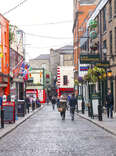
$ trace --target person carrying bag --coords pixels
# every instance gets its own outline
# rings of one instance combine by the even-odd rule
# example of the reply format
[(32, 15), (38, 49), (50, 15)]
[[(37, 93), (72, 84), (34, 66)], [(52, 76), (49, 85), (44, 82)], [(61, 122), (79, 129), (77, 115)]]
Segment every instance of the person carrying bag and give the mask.
[(60, 97), (58, 110), (60, 113), (62, 120), (65, 120), (65, 115), (67, 107), (67, 101), (65, 96), (63, 95)]

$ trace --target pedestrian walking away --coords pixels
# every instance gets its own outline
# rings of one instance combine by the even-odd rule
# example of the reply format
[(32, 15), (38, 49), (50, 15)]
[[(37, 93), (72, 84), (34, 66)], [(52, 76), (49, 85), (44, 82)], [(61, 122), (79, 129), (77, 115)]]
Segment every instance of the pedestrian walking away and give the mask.
[(77, 99), (76, 99), (74, 94), (72, 94), (72, 96), (69, 101), (70, 111), (71, 116), (71, 120), (74, 120), (75, 107), (77, 104)]
[(28, 111), (29, 114), (30, 101), (28, 96), (26, 96), (25, 103), (26, 103), (26, 107)]
[(36, 101), (36, 105), (37, 107), (41, 107), (40, 101), (38, 97), (37, 97)]
[[(65, 120), (65, 116), (67, 107), (67, 100), (65, 96), (63, 94), (60, 98), (58, 110), (62, 109), (61, 110), (60, 113), (62, 120)], [(60, 108), (61, 109), (59, 109), (59, 108)]]
[(53, 95), (51, 102), (52, 102), (52, 107), (54, 111), (55, 108), (56, 100), (54, 96)]
[(110, 91), (109, 89), (108, 94), (106, 97), (106, 99), (107, 105), (106, 103), (107, 113), (107, 114), (108, 119), (110, 114), (110, 118), (113, 118), (113, 97), (111, 93), (111, 89)]

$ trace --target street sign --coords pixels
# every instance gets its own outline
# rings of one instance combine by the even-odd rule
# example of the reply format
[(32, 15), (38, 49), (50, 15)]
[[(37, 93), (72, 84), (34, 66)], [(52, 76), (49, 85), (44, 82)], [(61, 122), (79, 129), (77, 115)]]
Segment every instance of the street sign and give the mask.
[(105, 62), (97, 63), (96, 62), (96, 66), (100, 68), (108, 68), (110, 65), (109, 61), (103, 61)]
[(80, 54), (80, 63), (83, 64), (95, 64), (100, 62), (100, 55), (98, 54)]

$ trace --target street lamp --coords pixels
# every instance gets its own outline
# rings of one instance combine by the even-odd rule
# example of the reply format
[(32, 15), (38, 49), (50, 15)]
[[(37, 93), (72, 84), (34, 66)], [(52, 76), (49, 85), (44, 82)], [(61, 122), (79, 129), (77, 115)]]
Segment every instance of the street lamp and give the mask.
[(110, 79), (112, 77), (112, 73), (111, 69), (107, 71), (107, 75)]

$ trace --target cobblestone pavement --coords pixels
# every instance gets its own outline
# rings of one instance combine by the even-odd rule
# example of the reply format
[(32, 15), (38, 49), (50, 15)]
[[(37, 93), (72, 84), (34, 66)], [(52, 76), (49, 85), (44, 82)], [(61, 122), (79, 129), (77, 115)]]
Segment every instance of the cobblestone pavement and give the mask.
[(38, 112), (29, 119), (27, 120), (21, 125), (16, 129), (6, 136), (0, 140), (0, 156), (116, 156), (116, 138), (102, 129), (96, 126), (90, 122), (81, 118), (77, 116), (74, 121), (71, 121), (69, 112), (67, 112), (66, 119), (65, 121), (60, 119), (61, 118), (58, 111), (57, 113), (57, 110), (53, 111), (51, 105), (45, 107), (40, 111)]

